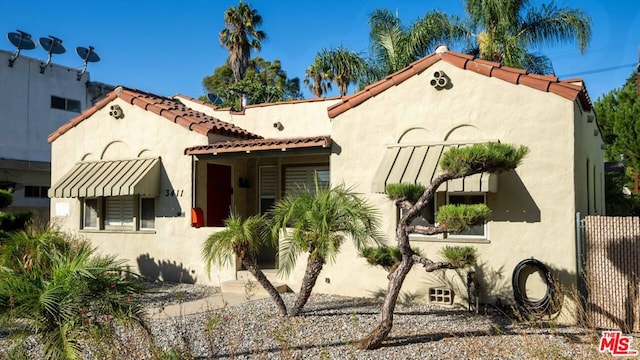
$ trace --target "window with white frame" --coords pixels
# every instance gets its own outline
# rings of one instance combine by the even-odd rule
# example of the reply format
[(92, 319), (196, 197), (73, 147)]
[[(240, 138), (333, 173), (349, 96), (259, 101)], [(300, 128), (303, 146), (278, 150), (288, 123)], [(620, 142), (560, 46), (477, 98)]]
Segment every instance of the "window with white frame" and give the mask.
[(151, 230), (155, 229), (155, 198), (151, 198), (136, 196), (113, 196), (115, 197), (86, 198), (82, 200), (83, 207), (82, 228), (90, 230), (121, 231)]
[(98, 211), (99, 207), (98, 206), (99, 202), (97, 198), (88, 198), (84, 200), (83, 213), (83, 221), (82, 226), (86, 229), (98, 229)]
[[(436, 226), (435, 215), (436, 214), (435, 209), (435, 204), (434, 200), (435, 196), (425, 205), (420, 214), (411, 222), (411, 225), (428, 227), (432, 227)], [(405, 211), (403, 208), (399, 208), (398, 221), (403, 216)], [(423, 235), (413, 234), (419, 236), (427, 236)]]
[(105, 229), (119, 230), (122, 229), (133, 230), (134, 200), (132, 196), (117, 196), (115, 197), (106, 197), (105, 214)]
[(155, 229), (155, 198), (148, 198), (140, 197), (140, 207), (139, 205), (140, 212), (140, 224), (139, 228), (142, 230)]
[[(447, 193), (447, 203), (455, 205), (464, 204), (470, 205), (477, 204), (486, 204), (486, 197), (484, 193)], [(486, 223), (474, 226), (462, 232), (458, 233), (450, 233), (448, 237), (486, 237)]]
[[(447, 204), (486, 204), (486, 198), (484, 193), (446, 193), (442, 192), (434, 194), (434, 196), (423, 209), (418, 217), (413, 220), (411, 224), (429, 227), (433, 227), (437, 225), (436, 219), (438, 207)], [(443, 234), (442, 236), (446, 238), (486, 238), (486, 223), (474, 226), (469, 229), (459, 233), (455, 233)], [(420, 234), (414, 233), (410, 235), (412, 239), (418, 239), (429, 236)], [(398, 214), (398, 222), (404, 213), (404, 209), (399, 209)]]

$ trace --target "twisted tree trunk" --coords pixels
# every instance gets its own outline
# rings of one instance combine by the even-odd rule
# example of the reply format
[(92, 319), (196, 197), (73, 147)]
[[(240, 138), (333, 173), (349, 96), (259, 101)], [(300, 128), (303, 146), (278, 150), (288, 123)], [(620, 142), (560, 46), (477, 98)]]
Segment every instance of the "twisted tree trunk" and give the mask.
[(270, 281), (267, 278), (261, 270), (256, 264), (255, 260), (245, 258), (241, 259), (243, 264), (251, 274), (255, 277), (258, 282), (267, 292), (276, 304), (278, 308), (280, 315), (287, 316), (287, 309), (285, 304), (280, 294)]
[(307, 260), (307, 265), (298, 296), (294, 305), (288, 314), (291, 316), (298, 316), (307, 302), (318, 277), (323, 267), (324, 263), (324, 259), (316, 259), (310, 254)]
[(396, 303), (403, 283), (406, 277), (413, 265), (412, 257), (403, 255), (402, 259), (399, 265), (393, 273), (389, 274), (389, 280), (384, 302), (381, 311), (380, 323), (365, 337), (356, 343), (356, 347), (362, 349), (371, 350), (379, 348), (390, 332), (393, 325), (393, 315)]

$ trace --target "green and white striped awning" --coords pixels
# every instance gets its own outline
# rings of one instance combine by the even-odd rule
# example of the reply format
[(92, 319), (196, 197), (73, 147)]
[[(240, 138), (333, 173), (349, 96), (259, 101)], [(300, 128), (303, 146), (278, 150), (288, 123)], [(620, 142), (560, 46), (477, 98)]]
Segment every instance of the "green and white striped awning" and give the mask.
[(144, 159), (122, 160), (111, 160), (87, 162), (79, 162), (56, 183), (50, 189), (48, 194), (50, 198), (73, 198), (113, 196), (139, 195), (156, 197), (159, 193), (160, 177), (160, 158), (148, 158)]
[[(388, 145), (383, 158), (374, 176), (372, 183), (372, 192), (384, 193), (387, 184), (396, 183), (413, 183), (428, 186), (435, 177), (440, 173), (439, 162), (443, 154), (448, 148), (465, 146), (470, 143), (452, 143), (445, 142), (429, 144), (398, 144)], [(449, 181), (441, 185), (437, 191), (456, 192), (497, 192), (497, 175), (488, 173), (482, 173)]]

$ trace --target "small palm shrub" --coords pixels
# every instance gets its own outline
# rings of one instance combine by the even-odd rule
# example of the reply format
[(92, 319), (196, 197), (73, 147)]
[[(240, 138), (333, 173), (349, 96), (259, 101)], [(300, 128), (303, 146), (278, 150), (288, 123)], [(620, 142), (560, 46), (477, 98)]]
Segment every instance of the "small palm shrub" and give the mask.
[(146, 328), (145, 315), (140, 296), (144, 290), (144, 285), (138, 277), (125, 269), (123, 261), (111, 256), (97, 256), (87, 242), (77, 241), (55, 229), (47, 229), (43, 231), (27, 231), (15, 235), (15, 239), (25, 239), (38, 247), (25, 246), (19, 250), (12, 245), (10, 257), (3, 249), (0, 259), (0, 319), (7, 324), (18, 323), (25, 324), (38, 335), (47, 359), (74, 359), (80, 356), (82, 343), (90, 340), (91, 328), (98, 326), (113, 326), (116, 319), (129, 324), (133, 322)]

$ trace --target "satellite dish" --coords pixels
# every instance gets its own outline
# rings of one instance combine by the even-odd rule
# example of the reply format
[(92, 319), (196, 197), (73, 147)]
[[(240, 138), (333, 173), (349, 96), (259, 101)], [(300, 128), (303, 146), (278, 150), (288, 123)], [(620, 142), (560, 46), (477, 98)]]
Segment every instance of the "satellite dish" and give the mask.
[(94, 48), (90, 45), (88, 49), (83, 47), (77, 47), (76, 50), (77, 54), (82, 58), (85, 63), (92, 62), (96, 62), (100, 61), (100, 58), (97, 53), (94, 52)]
[(17, 48), (17, 52), (9, 58), (9, 67), (13, 67), (15, 61), (19, 56), (21, 50), (30, 50), (34, 49), (37, 45), (32, 39), (30, 34), (27, 33), (20, 30), (15, 30), (18, 32), (9, 32), (7, 35), (8, 40)]
[(83, 66), (81, 71), (77, 75), (77, 79), (79, 82), (82, 76), (86, 71), (89, 62), (97, 62), (101, 60), (97, 53), (94, 52), (94, 48), (90, 45), (88, 48), (82, 47), (77, 47), (76, 52), (81, 59), (83, 59)]
[(218, 95), (213, 93), (209, 93), (208, 92), (207, 97), (209, 100), (213, 105), (218, 106), (221, 104), (222, 104), (222, 98)]
[(45, 69), (50, 63), (52, 58), (52, 54), (62, 54), (67, 51), (62, 44), (62, 40), (53, 36), (49, 35), (49, 38), (42, 37), (38, 40), (44, 50), (48, 52), (48, 58), (46, 62), (40, 64), (40, 73), (44, 73)]

